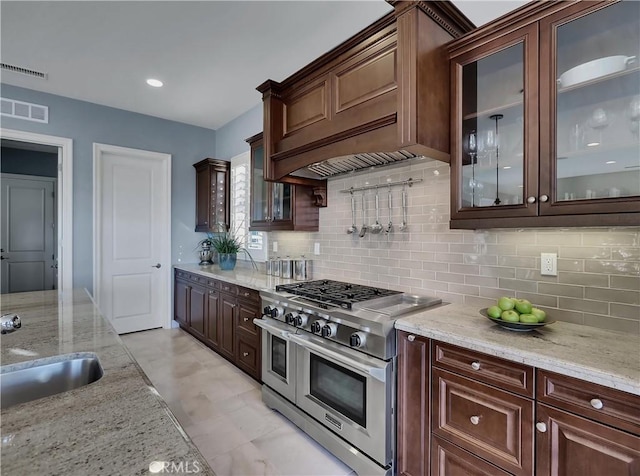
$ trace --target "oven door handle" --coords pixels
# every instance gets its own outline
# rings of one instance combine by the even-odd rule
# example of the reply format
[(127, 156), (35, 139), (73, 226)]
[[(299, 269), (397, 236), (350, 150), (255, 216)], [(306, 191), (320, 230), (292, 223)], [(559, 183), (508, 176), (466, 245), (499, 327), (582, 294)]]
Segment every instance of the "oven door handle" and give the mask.
[(337, 352), (331, 350), (302, 338), (296, 335), (289, 335), (289, 339), (299, 345), (315, 352), (320, 355), (331, 359), (349, 367), (354, 368), (369, 375), (374, 378), (384, 383), (386, 382), (386, 369), (372, 366), (357, 362), (350, 359)]
[(280, 329), (272, 325), (268, 324), (265, 320), (256, 318), (253, 321), (254, 324), (269, 332), (274, 335), (279, 335), (282, 339), (286, 340), (290, 340), (290, 335), (289, 331)]

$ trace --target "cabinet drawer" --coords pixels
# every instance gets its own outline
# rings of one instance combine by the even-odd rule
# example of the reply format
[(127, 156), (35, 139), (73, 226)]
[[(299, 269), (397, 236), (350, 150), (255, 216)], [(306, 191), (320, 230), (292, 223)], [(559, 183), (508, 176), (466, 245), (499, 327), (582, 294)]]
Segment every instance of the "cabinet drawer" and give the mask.
[(508, 476), (510, 474), (468, 452), (463, 450), (441, 438), (434, 437), (432, 441), (431, 462), (431, 476)]
[(640, 435), (640, 397), (624, 392), (574, 378), (542, 370), (537, 370), (537, 400), (548, 404), (627, 431)]
[(502, 468), (515, 475), (521, 476), (533, 474), (533, 426), (534, 406), (533, 401), (440, 369), (434, 368), (432, 372), (432, 426), (433, 434), (441, 437)]
[(260, 299), (259, 291), (251, 289), (238, 286), (237, 289), (237, 294), (240, 299), (248, 300), (249, 301), (258, 302)]
[(252, 376), (259, 380), (260, 378), (261, 353), (260, 348), (260, 341), (252, 336), (247, 336), (241, 331), (237, 333), (237, 358), (236, 362), (237, 366), (245, 371)]
[(221, 291), (232, 295), (236, 295), (238, 287), (236, 285), (232, 284), (222, 281), (219, 282), (220, 289)]
[(434, 341), (433, 346), (433, 365), (440, 368), (464, 375), (482, 382), (532, 398), (534, 397), (534, 368), (503, 359), (476, 352), (452, 345)]
[(175, 269), (175, 277), (177, 278), (188, 279), (189, 275), (187, 272)]

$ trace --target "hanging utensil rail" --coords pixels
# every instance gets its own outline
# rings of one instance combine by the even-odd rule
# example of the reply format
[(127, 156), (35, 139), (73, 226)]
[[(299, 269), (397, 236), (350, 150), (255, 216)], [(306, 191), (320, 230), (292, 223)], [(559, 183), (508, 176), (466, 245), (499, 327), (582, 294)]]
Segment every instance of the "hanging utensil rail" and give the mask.
[(342, 193), (352, 193), (358, 191), (362, 191), (366, 190), (383, 188), (403, 185), (411, 187), (413, 184), (423, 182), (423, 179), (414, 179), (410, 178), (402, 181), (391, 182), (373, 185), (368, 185), (360, 187), (353, 187), (339, 191)]

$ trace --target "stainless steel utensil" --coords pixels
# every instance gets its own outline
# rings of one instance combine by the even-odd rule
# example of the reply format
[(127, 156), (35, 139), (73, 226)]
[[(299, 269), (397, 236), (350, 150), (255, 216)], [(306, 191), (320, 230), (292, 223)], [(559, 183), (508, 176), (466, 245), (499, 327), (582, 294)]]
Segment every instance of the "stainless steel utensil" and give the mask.
[(358, 229), (356, 225), (356, 212), (355, 197), (352, 191), (351, 193), (351, 201), (352, 221), (352, 225), (347, 229), (347, 233), (350, 234), (357, 233)]
[(393, 228), (392, 219), (392, 195), (391, 188), (389, 185), (388, 194), (388, 206), (389, 218), (389, 222), (387, 226), (384, 231), (388, 233), (392, 232)]
[(366, 224), (367, 220), (366, 215), (366, 206), (365, 202), (366, 202), (365, 192), (363, 192), (362, 197), (362, 206), (363, 220), (363, 224), (361, 229), (359, 235), (360, 238), (364, 237), (367, 231), (368, 227)]
[(404, 231), (408, 229), (407, 220), (407, 206), (406, 189), (406, 185), (403, 185), (402, 192), (402, 210), (403, 220), (399, 228), (401, 230), (399, 231)]
[(375, 222), (370, 228), (371, 233), (375, 234), (379, 234), (383, 229), (383, 226), (380, 224), (379, 219), (379, 200), (378, 189), (376, 189), (375, 202), (376, 221)]

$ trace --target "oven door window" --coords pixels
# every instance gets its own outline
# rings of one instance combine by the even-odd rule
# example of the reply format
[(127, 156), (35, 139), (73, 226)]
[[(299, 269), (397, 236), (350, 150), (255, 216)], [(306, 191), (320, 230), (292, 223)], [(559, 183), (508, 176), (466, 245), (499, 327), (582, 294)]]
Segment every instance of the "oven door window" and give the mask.
[(358, 374), (311, 353), (310, 358), (310, 394), (319, 400), (359, 425), (366, 428), (366, 378)]
[(286, 341), (278, 337), (271, 335), (271, 370), (285, 379), (287, 378), (287, 345)]

